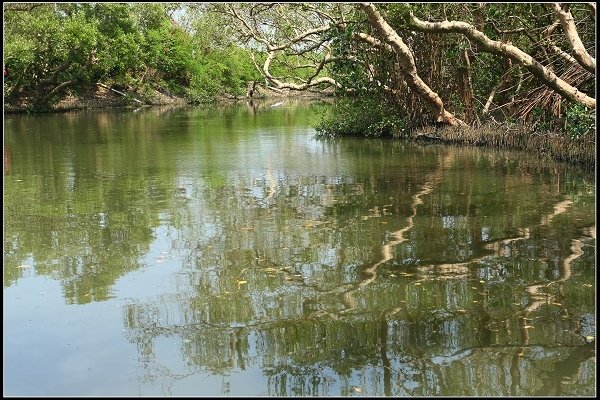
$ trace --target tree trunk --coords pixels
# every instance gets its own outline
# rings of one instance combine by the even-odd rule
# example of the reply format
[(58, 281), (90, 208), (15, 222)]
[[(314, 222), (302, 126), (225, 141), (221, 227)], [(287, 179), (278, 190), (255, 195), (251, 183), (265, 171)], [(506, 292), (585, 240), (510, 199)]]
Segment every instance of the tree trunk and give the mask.
[(508, 57), (529, 71), (546, 85), (564, 97), (576, 103), (578, 103), (590, 108), (595, 108), (596, 103), (595, 99), (581, 92), (561, 79), (549, 69), (545, 67), (528, 54), (511, 44), (492, 40), (485, 35), (470, 24), (460, 21), (427, 22), (421, 20), (414, 16), (411, 11), (409, 14), (409, 23), (412, 28), (420, 31), (442, 33), (461, 33), (471, 40), (479, 44), (482, 50), (505, 57)]
[(44, 104), (54, 95), (75, 83), (77, 79), (71, 79), (71, 80), (63, 82), (55, 87), (38, 101), (36, 102), (38, 106)]
[(560, 21), (568, 41), (573, 50), (573, 55), (579, 64), (591, 73), (595, 73), (595, 59), (588, 53), (579, 36), (572, 14), (568, 11), (563, 10), (558, 3), (553, 3), (551, 6), (556, 13)]
[(441, 123), (448, 124), (453, 126), (466, 124), (444, 108), (444, 104), (439, 95), (435, 92), (419, 77), (411, 50), (406, 45), (391, 26), (384, 19), (372, 3), (361, 3), (360, 6), (366, 14), (369, 22), (377, 31), (381, 36), (393, 49), (398, 56), (400, 60), (403, 77), (408, 86), (413, 90), (433, 108), (436, 114), (436, 120)]
[(252, 81), (248, 83), (248, 85), (246, 97), (248, 99), (252, 99), (253, 96), (256, 90), (257, 83), (256, 81)]

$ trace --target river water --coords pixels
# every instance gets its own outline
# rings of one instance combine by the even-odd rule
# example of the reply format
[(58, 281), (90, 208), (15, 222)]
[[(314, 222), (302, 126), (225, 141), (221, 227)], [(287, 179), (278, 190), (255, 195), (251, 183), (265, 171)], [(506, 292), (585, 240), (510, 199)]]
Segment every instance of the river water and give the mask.
[(318, 140), (313, 129), (326, 105), (285, 103), (278, 106), (87, 111), (48, 115), (7, 115), (4, 122), (4, 395), (99, 396), (107, 395), (232, 396), (570, 396), (595, 395), (595, 181), (592, 173), (516, 152), (368, 139)]

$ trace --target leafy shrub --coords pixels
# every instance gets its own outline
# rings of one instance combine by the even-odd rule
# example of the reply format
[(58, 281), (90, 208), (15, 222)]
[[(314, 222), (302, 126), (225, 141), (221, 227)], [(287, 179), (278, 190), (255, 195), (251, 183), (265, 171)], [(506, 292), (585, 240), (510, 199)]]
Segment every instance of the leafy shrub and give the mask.
[(328, 110), (319, 124), (316, 126), (317, 134), (322, 137), (347, 136), (355, 136), (376, 137), (403, 136), (407, 134), (406, 123), (400, 117), (395, 109), (379, 99), (367, 98), (355, 98), (349, 99), (345, 98), (340, 100), (332, 107)]
[(578, 139), (594, 131), (595, 129), (595, 110), (591, 110), (579, 104), (573, 104), (566, 110), (565, 123), (565, 129), (566, 131), (572, 139)]

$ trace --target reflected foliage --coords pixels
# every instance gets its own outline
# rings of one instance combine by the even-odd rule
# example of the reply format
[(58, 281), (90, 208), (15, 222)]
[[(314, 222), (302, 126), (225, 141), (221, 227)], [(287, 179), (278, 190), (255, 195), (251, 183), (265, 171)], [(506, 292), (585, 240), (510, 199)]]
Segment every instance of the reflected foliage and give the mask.
[[(157, 239), (167, 243), (176, 270), (162, 288), (149, 288), (146, 298), (127, 300), (122, 310), (126, 337), (138, 347), (145, 382), (176, 381), (199, 371), (223, 377), (254, 369), (267, 378), (267, 395), (282, 396), (371, 395), (403, 396), (594, 395), (595, 350), (584, 338), (595, 333), (595, 187), (591, 176), (557, 163), (542, 164), (520, 153), (436, 146), (383, 140), (315, 140), (310, 129), (316, 110), (302, 106), (278, 109), (267, 106), (257, 110), (245, 108), (148, 111), (138, 113), (84, 113), (47, 117), (14, 116), (5, 120), (5, 145), (12, 153), (11, 168), (5, 178), (5, 287), (17, 284), (28, 272), (20, 266), (30, 264), (36, 275), (46, 275), (61, 282), (66, 302), (79, 304), (108, 298), (117, 279), (135, 270), (160, 268), (148, 254)], [(174, 369), (162, 361), (165, 341), (170, 342), (169, 353), (177, 352), (181, 365)], [(175, 233), (161, 238), (165, 229)]]

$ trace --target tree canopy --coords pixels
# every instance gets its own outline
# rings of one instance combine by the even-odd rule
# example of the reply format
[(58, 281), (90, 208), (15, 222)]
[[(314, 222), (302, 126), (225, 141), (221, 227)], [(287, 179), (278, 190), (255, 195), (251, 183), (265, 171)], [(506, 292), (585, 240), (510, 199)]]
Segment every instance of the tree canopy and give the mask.
[[(197, 7), (185, 13), (186, 6), (173, 3), (48, 3), (39, 4), (13, 3), (4, 5), (4, 24), (5, 34), (4, 65), (8, 72), (5, 76), (4, 93), (8, 101), (24, 100), (36, 107), (44, 107), (60, 98), (67, 90), (80, 91), (88, 90), (99, 82), (112, 87), (127, 89), (140, 93), (157, 87), (188, 98), (193, 101), (208, 101), (219, 92), (238, 94), (244, 93), (246, 81), (260, 78), (247, 52), (230, 40), (218, 36), (221, 23), (215, 16)], [(187, 15), (186, 24), (177, 22), (177, 13)]]
[[(556, 118), (592, 113), (595, 108), (595, 6), (588, 4), (529, 3), (523, 4), (371, 4), (293, 4), (272, 3), (267, 4), (235, 4), (214, 6), (235, 20), (240, 40), (244, 40), (249, 48), (267, 55), (259, 70), (276, 87), (300, 90), (312, 86), (332, 86), (347, 95), (352, 93), (390, 103), (399, 113), (411, 119), (426, 115), (430, 121), (457, 126), (485, 116), (509, 119), (539, 118), (541, 113)], [(292, 65), (312, 71), (286, 79), (275, 73), (275, 64)]]
[(530, 121), (542, 128), (566, 127), (574, 138), (592, 132), (595, 118), (595, 3), (418, 3), (107, 3), (11, 3), (4, 5), (5, 48), (4, 59), (10, 73), (5, 77), (4, 92), (8, 102), (26, 98), (39, 107), (52, 102), (69, 90), (81, 90), (98, 82), (142, 92), (158, 86), (200, 102), (214, 99), (218, 94), (251, 95), (248, 84), (260, 82), (274, 90), (329, 90), (347, 99), (351, 108), (370, 107), (392, 117), (376, 118), (370, 128), (383, 133), (411, 125), (469, 125), (483, 120)]

